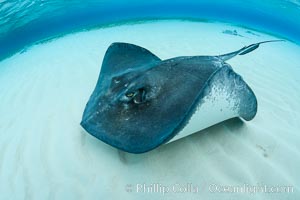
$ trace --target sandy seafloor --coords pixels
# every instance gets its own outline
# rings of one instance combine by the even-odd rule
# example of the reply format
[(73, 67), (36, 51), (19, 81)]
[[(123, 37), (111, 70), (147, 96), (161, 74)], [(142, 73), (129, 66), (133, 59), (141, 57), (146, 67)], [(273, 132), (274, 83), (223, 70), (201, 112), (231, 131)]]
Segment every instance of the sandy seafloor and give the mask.
[[(163, 59), (184, 55), (216, 55), (233, 51), (252, 43), (277, 38), (273, 36), (226, 24), (180, 21), (163, 21), (132, 25), (125, 25), (71, 34), (28, 48), (25, 52), (16, 54), (0, 62), (0, 199), (174, 199), (300, 199), (300, 104), (300, 47), (290, 42), (270, 43), (263, 45), (252, 53), (234, 58), (228, 61), (237, 73), (241, 74), (257, 96), (259, 106), (257, 115), (252, 121), (244, 122), (238, 119), (230, 120), (158, 148), (148, 153), (136, 155), (121, 152), (89, 135), (79, 125), (84, 107), (96, 83), (105, 51), (112, 42), (129, 42), (145, 47)], [(217, 192), (214, 186), (248, 186), (292, 186), (294, 191), (281, 193), (261, 192)], [(193, 187), (192, 191), (180, 192), (178, 186), (183, 187), (189, 185)], [(224, 30), (236, 30), (240, 36), (223, 33)], [(137, 190), (137, 184), (145, 184), (146, 190), (141, 189)], [(162, 187), (171, 189), (168, 193), (162, 194)], [(151, 192), (151, 184), (158, 187)]]

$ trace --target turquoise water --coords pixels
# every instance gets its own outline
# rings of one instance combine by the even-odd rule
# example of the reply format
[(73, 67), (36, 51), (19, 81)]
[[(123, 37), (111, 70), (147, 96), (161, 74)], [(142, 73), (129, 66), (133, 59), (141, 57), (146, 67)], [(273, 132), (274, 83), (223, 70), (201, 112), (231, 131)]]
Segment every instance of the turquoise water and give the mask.
[(139, 20), (173, 18), (200, 20), (214, 20), (232, 23), (274, 34), (300, 44), (300, 0), (278, 0), (250, 1), (222, 0), (214, 1), (204, 0), (200, 1), (194, 0), (179, 0), (169, 1), (155, 0), (151, 1), (123, 0), (112, 1), (106, 0), (89, 0), (85, 1), (73, 0), (68, 1), (50, 0), (46, 1), (42, 0), (0, 0), (0, 60), (19, 51), (28, 46), (38, 41), (75, 31), (110, 24), (134, 20)]

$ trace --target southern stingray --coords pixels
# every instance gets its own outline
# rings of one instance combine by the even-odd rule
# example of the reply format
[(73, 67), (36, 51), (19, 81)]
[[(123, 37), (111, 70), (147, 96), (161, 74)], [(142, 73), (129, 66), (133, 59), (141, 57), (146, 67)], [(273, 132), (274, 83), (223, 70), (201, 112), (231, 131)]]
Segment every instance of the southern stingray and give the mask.
[(266, 41), (253, 44), (227, 54), (215, 56), (185, 56), (162, 60), (146, 49), (129, 43), (114, 43), (108, 48), (104, 57), (98, 81), (94, 90), (84, 110), (81, 125), (87, 132), (108, 144), (125, 151), (133, 153), (141, 153), (146, 152), (172, 140), (193, 133), (230, 118), (239, 117), (247, 121), (255, 117), (257, 110), (257, 100), (253, 92), (240, 75), (234, 72), (231, 66), (224, 61), (238, 55), (244, 55), (258, 48), (260, 44), (273, 41)]

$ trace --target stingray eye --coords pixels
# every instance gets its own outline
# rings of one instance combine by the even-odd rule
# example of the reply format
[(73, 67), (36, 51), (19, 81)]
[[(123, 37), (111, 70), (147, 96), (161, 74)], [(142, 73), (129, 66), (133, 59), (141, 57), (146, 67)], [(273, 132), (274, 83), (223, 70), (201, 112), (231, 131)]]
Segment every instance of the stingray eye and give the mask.
[(125, 94), (127, 98), (128, 97), (131, 98), (135, 95), (134, 94), (133, 92), (130, 92)]
[(141, 88), (137, 90), (132, 92), (125, 93), (125, 94), (121, 100), (122, 101), (128, 103), (140, 104), (146, 102), (146, 90), (143, 88)]
[(146, 102), (146, 90), (144, 88), (140, 88), (136, 93), (136, 94), (133, 99), (134, 103), (136, 104), (140, 104)]

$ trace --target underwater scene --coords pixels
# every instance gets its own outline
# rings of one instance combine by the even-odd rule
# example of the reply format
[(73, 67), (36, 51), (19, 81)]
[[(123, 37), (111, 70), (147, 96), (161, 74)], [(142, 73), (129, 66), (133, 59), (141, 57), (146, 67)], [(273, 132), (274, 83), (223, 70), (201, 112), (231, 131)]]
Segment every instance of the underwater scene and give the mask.
[(0, 199), (150, 199), (287, 199), (294, 200), (300, 198), (300, 104), (300, 0), (248, 0), (244, 1), (228, 0), (209, 1), (181, 0), (168, 1), (106, 0), (69, 1), (53, 0), (0, 0), (0, 189)]

